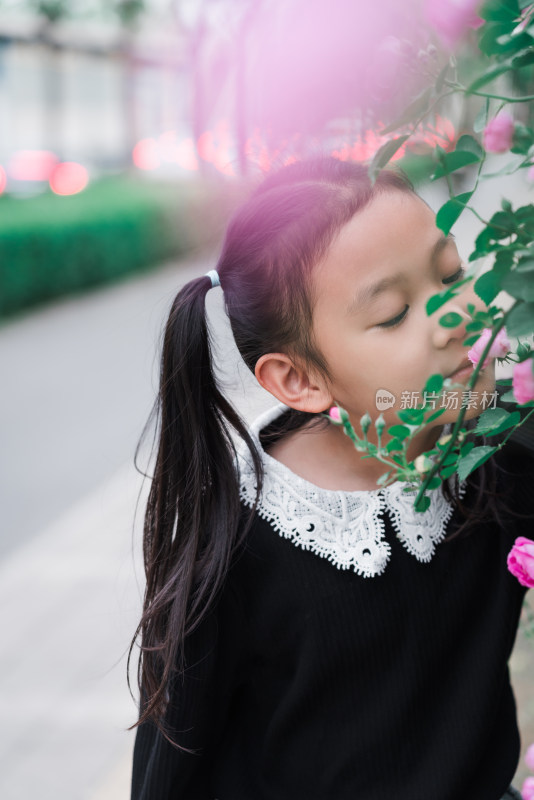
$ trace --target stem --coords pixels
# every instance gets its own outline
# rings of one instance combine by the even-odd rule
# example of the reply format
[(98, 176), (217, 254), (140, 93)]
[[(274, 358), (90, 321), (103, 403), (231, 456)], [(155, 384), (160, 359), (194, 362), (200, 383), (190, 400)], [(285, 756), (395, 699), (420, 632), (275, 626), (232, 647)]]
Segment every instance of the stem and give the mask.
[[(456, 440), (457, 433), (463, 421), (468, 406), (463, 406), (453, 428), (450, 441), (443, 452), (440, 460), (433, 465), (420, 487), (414, 505), (418, 504), (426, 489), (429, 482), (434, 476), (447, 456), (451, 451)], [(491, 348), (493, 342), (500, 330), (504, 327), (506, 319), (511, 310), (517, 306), (517, 300), (499, 322), (488, 342), (475, 367), (475, 369), (467, 384), (467, 388), (471, 389), (475, 383), (482, 365)]]
[(450, 87), (454, 90), (463, 92), (465, 94), (470, 94), (488, 98), (498, 99), (507, 102), (528, 102), (534, 100), (534, 95), (519, 97), (507, 97), (490, 93), (480, 92), (476, 90), (470, 90), (462, 85), (445, 80), (444, 84)]

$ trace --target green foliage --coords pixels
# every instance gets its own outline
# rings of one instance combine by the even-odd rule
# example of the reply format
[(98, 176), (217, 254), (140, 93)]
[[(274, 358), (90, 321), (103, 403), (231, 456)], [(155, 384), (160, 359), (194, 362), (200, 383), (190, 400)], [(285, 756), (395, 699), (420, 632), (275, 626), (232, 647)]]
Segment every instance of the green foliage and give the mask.
[[(0, 317), (5, 317), (29, 306), (33, 306), (68, 293), (80, 292), (87, 288), (115, 281), (131, 273), (149, 268), (163, 260), (178, 256), (201, 241), (200, 223), (195, 221), (202, 208), (202, 195), (187, 188), (179, 188), (126, 178), (113, 178), (92, 184), (82, 193), (68, 197), (59, 197), (51, 193), (28, 199), (0, 196)], [(205, 212), (203, 225), (210, 218)]]
[(481, 435), (496, 435), (509, 428), (514, 426), (520, 419), (520, 414), (516, 411), (510, 413), (501, 408), (488, 408), (479, 417), (474, 433)]
[(522, 303), (512, 308), (507, 318), (507, 330), (510, 335), (516, 337), (529, 335), (532, 331), (534, 324), (534, 303)]
[(496, 451), (498, 447), (486, 446), (480, 446), (478, 447), (471, 447), (468, 453), (459, 459), (458, 466), (458, 475), (460, 480), (464, 480), (467, 476), (491, 457)]
[(456, 327), (462, 323), (463, 319), (461, 315), (455, 312), (450, 312), (439, 318), (439, 324), (444, 327), (451, 328)]
[(436, 226), (441, 229), (446, 236), (449, 232), (471, 198), (473, 192), (469, 191), (453, 197), (440, 207), (436, 216)]

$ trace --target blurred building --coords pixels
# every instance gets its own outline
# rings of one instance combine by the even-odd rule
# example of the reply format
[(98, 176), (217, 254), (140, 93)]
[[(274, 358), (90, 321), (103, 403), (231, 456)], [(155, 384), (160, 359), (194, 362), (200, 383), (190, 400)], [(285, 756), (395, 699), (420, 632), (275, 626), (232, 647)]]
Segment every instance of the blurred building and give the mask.
[(0, 164), (8, 166), (14, 154), (29, 151), (40, 153), (45, 164), (45, 153), (52, 153), (61, 161), (76, 161), (97, 169), (113, 169), (131, 165), (134, 145), (145, 137), (171, 130), (189, 135), (190, 83), (187, 79), (184, 42), (177, 28), (145, 25), (137, 34), (126, 28), (97, 22), (69, 21), (52, 24), (35, 15), (16, 15), (0, 13)]

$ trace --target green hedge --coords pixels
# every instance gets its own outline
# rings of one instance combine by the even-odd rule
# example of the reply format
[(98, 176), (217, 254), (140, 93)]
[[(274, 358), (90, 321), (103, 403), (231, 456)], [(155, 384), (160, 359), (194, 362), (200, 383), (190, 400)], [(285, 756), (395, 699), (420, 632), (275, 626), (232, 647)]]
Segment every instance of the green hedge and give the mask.
[(199, 184), (178, 185), (169, 183), (155, 183), (128, 176), (100, 179), (78, 195), (63, 197), (49, 193), (24, 199), (7, 196), (0, 197), (0, 318), (5, 318), (23, 309), (66, 294), (81, 292), (89, 287), (113, 282), (130, 273), (146, 269), (162, 261), (179, 256), (210, 241), (213, 231), (208, 228), (218, 225), (213, 213), (214, 198), (208, 198), (210, 189)]

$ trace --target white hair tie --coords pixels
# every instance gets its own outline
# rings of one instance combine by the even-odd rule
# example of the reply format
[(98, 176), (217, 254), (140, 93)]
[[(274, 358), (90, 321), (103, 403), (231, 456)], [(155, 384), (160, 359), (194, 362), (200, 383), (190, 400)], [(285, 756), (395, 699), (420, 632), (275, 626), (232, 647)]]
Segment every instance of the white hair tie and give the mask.
[(219, 275), (217, 271), (213, 269), (206, 273), (205, 275), (210, 278), (212, 284), (211, 288), (218, 286), (220, 286), (220, 282)]

